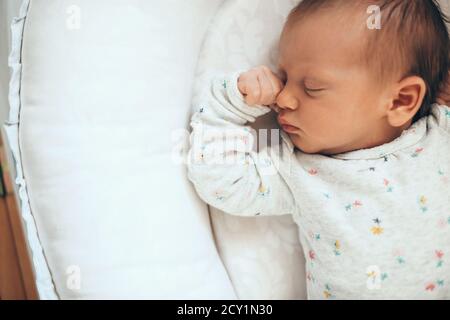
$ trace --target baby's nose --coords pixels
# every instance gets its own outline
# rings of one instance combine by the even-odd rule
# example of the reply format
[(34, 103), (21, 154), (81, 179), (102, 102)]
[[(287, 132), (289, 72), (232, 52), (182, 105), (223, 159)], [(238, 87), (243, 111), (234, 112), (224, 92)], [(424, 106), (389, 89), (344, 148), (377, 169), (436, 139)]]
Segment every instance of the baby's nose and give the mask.
[(291, 96), (290, 97), (282, 96), (281, 97), (281, 93), (277, 98), (276, 105), (281, 109), (286, 109), (295, 110), (297, 107), (297, 102), (295, 98)]
[(298, 105), (298, 101), (293, 93), (292, 88), (289, 87), (289, 84), (286, 84), (282, 90), (278, 95), (276, 98), (276, 103), (280, 109), (288, 109), (292, 110), (296, 109)]

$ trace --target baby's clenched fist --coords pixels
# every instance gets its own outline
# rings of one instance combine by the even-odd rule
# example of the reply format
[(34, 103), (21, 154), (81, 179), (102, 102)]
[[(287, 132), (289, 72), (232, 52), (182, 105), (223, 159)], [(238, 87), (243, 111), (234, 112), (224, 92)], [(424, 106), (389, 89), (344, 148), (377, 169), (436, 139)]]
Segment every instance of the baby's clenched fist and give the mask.
[(264, 105), (268, 106), (274, 104), (278, 95), (283, 88), (283, 83), (267, 66), (260, 66), (251, 69), (241, 74), (238, 79), (238, 88), (245, 99), (245, 102), (249, 105)]

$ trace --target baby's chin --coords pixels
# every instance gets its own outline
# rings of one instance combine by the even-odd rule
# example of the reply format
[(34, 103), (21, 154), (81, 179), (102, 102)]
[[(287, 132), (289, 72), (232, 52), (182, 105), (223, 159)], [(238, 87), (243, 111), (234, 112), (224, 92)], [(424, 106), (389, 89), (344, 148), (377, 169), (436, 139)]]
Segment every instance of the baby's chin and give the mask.
[(320, 148), (309, 143), (308, 142), (305, 138), (300, 136), (296, 134), (288, 134), (291, 139), (292, 142), (297, 149), (304, 153), (309, 154), (316, 154), (320, 152)]
[(300, 136), (296, 134), (289, 134), (291, 140), (296, 148), (303, 153), (308, 154), (319, 154), (329, 156), (335, 154), (330, 150), (325, 149), (327, 148), (323, 148), (316, 143), (312, 142), (311, 142), (304, 137)]

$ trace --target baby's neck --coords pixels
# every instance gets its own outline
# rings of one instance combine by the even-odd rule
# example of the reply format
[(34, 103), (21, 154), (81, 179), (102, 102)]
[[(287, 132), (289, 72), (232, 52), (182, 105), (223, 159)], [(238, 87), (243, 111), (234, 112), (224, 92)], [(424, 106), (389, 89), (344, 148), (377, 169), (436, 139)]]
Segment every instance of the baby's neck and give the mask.
[(403, 132), (409, 128), (412, 124), (412, 119), (404, 125), (400, 127), (393, 127), (388, 124), (385, 128), (380, 129), (380, 132), (365, 137), (360, 141), (353, 142), (347, 145), (332, 149), (324, 150), (318, 153), (323, 155), (330, 156), (344, 153), (364, 149), (368, 149), (377, 147), (391, 142), (400, 137)]

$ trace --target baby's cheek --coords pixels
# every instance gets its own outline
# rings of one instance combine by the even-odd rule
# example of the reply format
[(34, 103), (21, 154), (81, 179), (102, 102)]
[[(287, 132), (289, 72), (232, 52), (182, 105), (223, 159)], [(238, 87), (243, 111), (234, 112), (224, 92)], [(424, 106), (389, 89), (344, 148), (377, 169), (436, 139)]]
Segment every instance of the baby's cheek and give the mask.
[(322, 149), (331, 151), (332, 150), (336, 152), (343, 146), (349, 144), (352, 140), (352, 130), (351, 125), (347, 126), (338, 126), (331, 124), (326, 128), (325, 128), (320, 132), (316, 138), (316, 143), (321, 146)]
[[(296, 146), (298, 145), (299, 149), (309, 150), (312, 153), (316, 153), (322, 150), (334, 149), (335, 148), (346, 144), (351, 141), (354, 134), (355, 124), (352, 117), (355, 114), (351, 112), (346, 112), (349, 110), (339, 110), (336, 112), (322, 112), (323, 108), (319, 107), (317, 111), (322, 111), (312, 114), (308, 114), (308, 121), (303, 121), (301, 129), (302, 129), (297, 136), (291, 138)], [(338, 109), (340, 109), (338, 105), (332, 107)]]
[(306, 144), (304, 141), (300, 141), (300, 139), (297, 139), (297, 141), (292, 140), (296, 148), (304, 153), (310, 154), (314, 154), (317, 153), (316, 148), (314, 148), (310, 145)]
[(298, 149), (305, 153), (312, 154), (318, 153), (321, 149), (319, 144), (318, 143), (314, 143), (313, 139), (301, 133), (294, 135), (290, 135), (291, 139), (291, 140), (296, 147)]
[(344, 126), (337, 120), (330, 119), (319, 124), (310, 129), (312, 130), (311, 134), (319, 141), (323, 143), (332, 143), (340, 140), (342, 133), (348, 129)]

